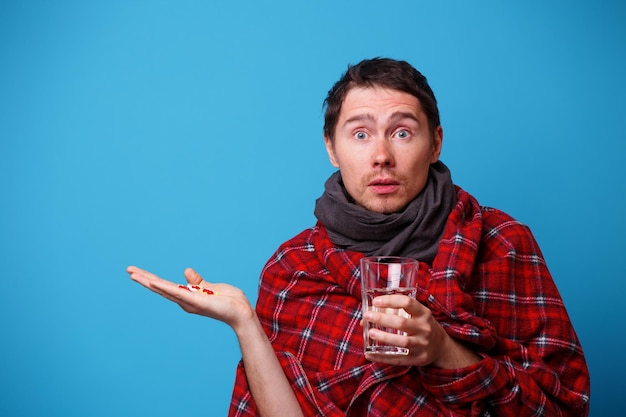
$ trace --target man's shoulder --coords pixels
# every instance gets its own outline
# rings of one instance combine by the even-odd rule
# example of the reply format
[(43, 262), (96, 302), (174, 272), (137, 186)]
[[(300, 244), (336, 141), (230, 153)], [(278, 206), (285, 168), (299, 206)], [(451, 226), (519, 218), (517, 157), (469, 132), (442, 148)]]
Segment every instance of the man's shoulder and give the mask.
[(288, 239), (278, 246), (271, 259), (280, 260), (291, 257), (302, 258), (307, 253), (311, 253), (315, 252), (319, 238), (320, 228), (323, 227), (319, 223), (311, 227), (305, 229)]
[(458, 205), (457, 209), (465, 211), (465, 218), (469, 224), (473, 224), (481, 230), (481, 239), (484, 243), (491, 240), (496, 240), (502, 242), (510, 242), (507, 244), (516, 244), (521, 240), (526, 241), (530, 237), (532, 240), (532, 233), (527, 225), (506, 212), (500, 209), (485, 205), (481, 205), (475, 197), (458, 187), (457, 188)]
[(464, 210), (467, 214), (480, 215), (484, 224), (485, 223), (495, 225), (499, 224), (522, 225), (522, 223), (506, 212), (500, 209), (490, 206), (480, 204), (476, 197), (471, 194), (460, 187), (456, 185), (457, 195), (457, 210)]
[(498, 225), (502, 224), (511, 225), (519, 225), (523, 226), (523, 223), (518, 220), (506, 212), (500, 209), (488, 206), (480, 206), (481, 212), (485, 223), (490, 224)]
[(300, 246), (304, 244), (308, 244), (312, 243), (315, 237), (319, 232), (320, 224), (315, 225), (305, 229), (283, 242), (280, 246), (280, 248), (296, 246)]
[(316, 252), (319, 248), (319, 236), (321, 225), (318, 224), (303, 230), (281, 244), (267, 261), (262, 275), (280, 273), (287, 271), (304, 270), (320, 263)]

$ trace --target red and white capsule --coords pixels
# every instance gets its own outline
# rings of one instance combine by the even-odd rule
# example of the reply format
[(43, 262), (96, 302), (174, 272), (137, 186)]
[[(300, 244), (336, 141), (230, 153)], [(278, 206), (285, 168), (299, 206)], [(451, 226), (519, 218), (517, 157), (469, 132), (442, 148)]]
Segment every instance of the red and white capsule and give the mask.
[(179, 284), (178, 287), (182, 289), (185, 289), (192, 292), (201, 292), (208, 295), (213, 295), (216, 293), (215, 292), (207, 288), (202, 287), (198, 285), (192, 284), (182, 285), (184, 284)]

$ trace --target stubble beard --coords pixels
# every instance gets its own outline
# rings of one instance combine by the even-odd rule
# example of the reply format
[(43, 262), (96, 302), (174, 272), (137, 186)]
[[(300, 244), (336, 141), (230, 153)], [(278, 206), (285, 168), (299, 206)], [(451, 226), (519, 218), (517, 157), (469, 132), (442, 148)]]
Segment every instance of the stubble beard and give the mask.
[(369, 185), (372, 180), (381, 176), (392, 179), (397, 182), (400, 186), (399, 190), (395, 193), (387, 195), (374, 195), (370, 202), (364, 198), (362, 202), (357, 201), (358, 204), (370, 211), (383, 214), (391, 214), (401, 212), (410, 201), (402, 201), (398, 200), (398, 193), (404, 189), (403, 185), (407, 183), (407, 178), (401, 175), (396, 175), (392, 170), (386, 169), (380, 170), (370, 174), (362, 180), (361, 184), (362, 196), (366, 196), (369, 191)]

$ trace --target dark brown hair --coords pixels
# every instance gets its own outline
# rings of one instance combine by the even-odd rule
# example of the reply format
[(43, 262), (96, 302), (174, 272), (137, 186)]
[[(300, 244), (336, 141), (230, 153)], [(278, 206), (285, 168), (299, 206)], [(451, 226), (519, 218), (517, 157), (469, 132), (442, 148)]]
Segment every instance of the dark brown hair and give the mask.
[(439, 113), (435, 96), (427, 81), (426, 77), (406, 62), (387, 58), (375, 58), (364, 60), (354, 66), (349, 65), (347, 70), (329, 91), (324, 103), (325, 110), (324, 135), (333, 141), (336, 126), (343, 102), (348, 92), (355, 87), (381, 87), (401, 91), (415, 96), (419, 101), (428, 120), (431, 136), (440, 124)]

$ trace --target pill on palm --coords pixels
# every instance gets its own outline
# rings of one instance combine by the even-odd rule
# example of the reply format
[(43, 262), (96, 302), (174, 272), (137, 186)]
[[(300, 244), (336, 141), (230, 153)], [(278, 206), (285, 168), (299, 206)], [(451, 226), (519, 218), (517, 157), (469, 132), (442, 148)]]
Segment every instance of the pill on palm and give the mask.
[(189, 284), (185, 285), (180, 284), (178, 287), (193, 292), (201, 292), (208, 295), (213, 295), (216, 293), (215, 292), (207, 288), (202, 287), (198, 285), (193, 284)]

